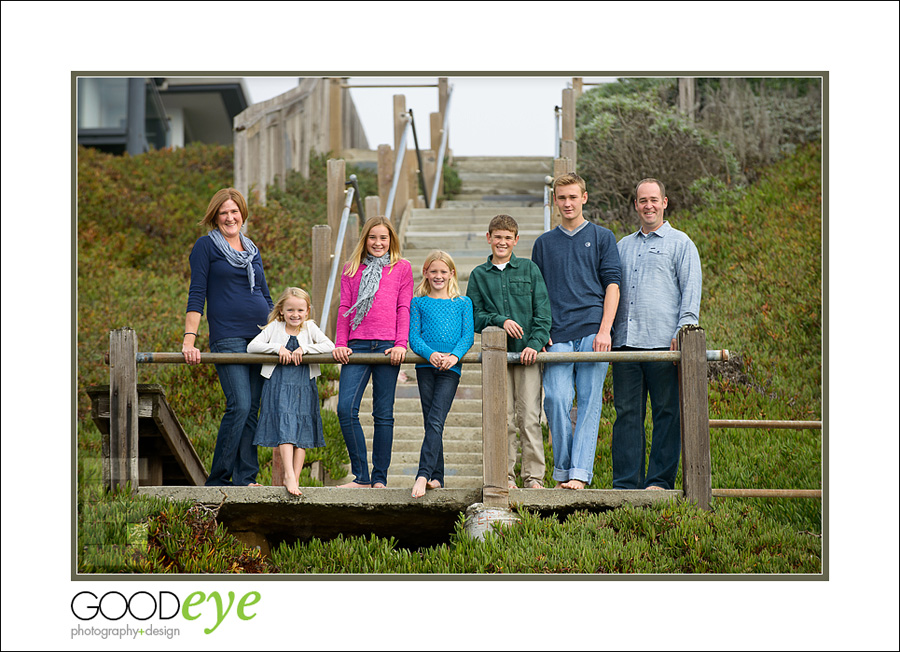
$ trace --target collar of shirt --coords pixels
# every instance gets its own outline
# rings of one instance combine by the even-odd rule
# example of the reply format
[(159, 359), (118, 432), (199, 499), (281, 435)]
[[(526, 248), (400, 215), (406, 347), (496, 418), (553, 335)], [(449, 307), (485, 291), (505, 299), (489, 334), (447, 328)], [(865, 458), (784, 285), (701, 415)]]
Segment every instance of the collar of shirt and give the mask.
[(572, 237), (579, 233), (581, 230), (585, 229), (590, 222), (586, 219), (580, 225), (573, 230), (568, 230), (564, 228), (561, 224), (556, 227), (564, 234), (569, 237)]
[[(509, 261), (507, 261), (507, 266), (515, 268), (519, 267), (519, 263), (517, 260), (517, 256), (513, 253), (511, 253), (511, 257)], [(489, 270), (493, 269), (497, 269), (500, 271), (493, 263), (493, 254), (489, 254), (486, 265)]]
[(664, 221), (662, 225), (657, 229), (649, 233), (645, 234), (642, 229), (638, 229), (635, 233), (635, 237), (647, 238), (651, 236), (664, 237), (673, 229), (668, 221)]

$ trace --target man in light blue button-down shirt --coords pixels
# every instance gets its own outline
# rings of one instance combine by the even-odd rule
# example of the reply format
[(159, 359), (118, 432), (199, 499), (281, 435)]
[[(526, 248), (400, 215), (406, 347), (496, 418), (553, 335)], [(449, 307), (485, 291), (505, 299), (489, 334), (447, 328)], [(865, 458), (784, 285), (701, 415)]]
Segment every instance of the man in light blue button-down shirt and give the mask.
[[(701, 265), (696, 247), (686, 234), (673, 228), (663, 217), (667, 202), (664, 185), (656, 179), (643, 179), (635, 188), (635, 206), (640, 218), (641, 229), (618, 242), (618, 251), (622, 268), (619, 306), (613, 331), (613, 350), (675, 350), (677, 333), (685, 324), (698, 324), (702, 282)], [(680, 421), (677, 368), (670, 362), (618, 362), (613, 364), (614, 403), (617, 414), (612, 437), (613, 489), (674, 489), (680, 454)], [(649, 462), (644, 472), (645, 446), (644, 421), (648, 394), (651, 402), (653, 430)]]

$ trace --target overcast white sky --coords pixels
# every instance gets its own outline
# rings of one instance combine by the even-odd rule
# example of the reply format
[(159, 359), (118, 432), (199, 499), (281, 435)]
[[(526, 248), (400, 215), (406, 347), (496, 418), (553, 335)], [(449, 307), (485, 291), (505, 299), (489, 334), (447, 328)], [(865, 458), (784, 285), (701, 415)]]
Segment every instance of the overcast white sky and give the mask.
[[(562, 90), (571, 84), (572, 76), (449, 76), (449, 82), (453, 89), (450, 105), (450, 124), (451, 146), (456, 156), (552, 156), (554, 152), (554, 107), (562, 104)], [(437, 76), (423, 77), (400, 77), (354, 76), (349, 79), (350, 92), (359, 114), (371, 149), (376, 149), (379, 144), (393, 144), (392, 96), (396, 94), (405, 95), (407, 107), (413, 110), (420, 147), (428, 150), (430, 141), (430, 113), (438, 111), (437, 88), (398, 87), (394, 88), (351, 88), (355, 84), (437, 84)], [(298, 77), (247, 77), (246, 81), (253, 102), (263, 101), (296, 86)], [(616, 77), (584, 77), (585, 84), (614, 80)], [(409, 147), (413, 144), (410, 134)]]
[[(344, 646), (362, 631), (369, 649), (419, 649), (439, 631), (438, 646), (547, 649), (654, 645), (648, 631), (672, 649), (898, 649), (898, 515), (889, 498), (897, 495), (897, 247), (867, 233), (893, 234), (897, 224), (898, 134), (898, 2), (584, 2), (553, 3), (393, 2), (258, 2), (2, 2), (2, 308), (3, 556), (3, 649), (120, 649), (122, 641), (70, 637), (70, 600), (79, 590), (168, 591), (261, 591), (262, 599), (253, 622), (228, 621), (212, 636), (203, 636), (200, 624), (183, 621), (175, 647), (258, 647), (291, 641), (308, 648)], [(264, 581), (71, 581), (73, 368), (71, 333), (77, 292), (71, 281), (77, 252), (74, 238), (72, 140), (72, 71), (187, 74), (214, 71), (263, 71), (276, 75), (298, 70), (316, 74), (425, 72), (550, 71), (561, 77), (656, 71), (826, 71), (830, 72), (824, 202), (826, 405), (829, 492), (827, 496), (829, 581), (553, 581), (476, 582)], [(486, 111), (512, 94), (483, 86), (470, 105), (458, 83), (451, 145), (464, 152), (470, 123), (484, 123), (489, 132), (515, 132), (528, 153), (547, 153), (558, 92), (514, 106), (515, 114), (536, 108), (524, 129)], [(437, 100), (408, 100), (423, 122)], [(496, 133), (474, 134), (474, 140), (511, 148)], [(366, 124), (370, 144), (391, 140)]]

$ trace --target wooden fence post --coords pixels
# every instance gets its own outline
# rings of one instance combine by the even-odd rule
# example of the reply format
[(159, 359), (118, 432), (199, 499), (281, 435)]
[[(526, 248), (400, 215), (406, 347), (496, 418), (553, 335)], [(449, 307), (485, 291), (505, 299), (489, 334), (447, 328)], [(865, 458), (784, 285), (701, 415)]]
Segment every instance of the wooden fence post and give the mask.
[(689, 325), (683, 327), (678, 334), (678, 347), (682, 354), (679, 370), (683, 487), (685, 499), (695, 503), (702, 509), (709, 509), (712, 497), (707, 368), (705, 331), (698, 326)]
[(341, 217), (345, 201), (345, 183), (346, 177), (345, 173), (346, 165), (344, 159), (328, 159), (327, 164), (327, 222), (332, 230), (332, 236), (331, 251), (333, 252), (338, 234)]
[[(315, 313), (315, 321), (321, 325), (323, 317), (329, 312), (324, 303), (333, 252), (331, 227), (327, 225), (316, 225), (312, 227), (311, 241), (312, 254), (311, 277), (312, 300)], [(329, 319), (328, 330), (331, 330), (334, 320)]]
[(365, 198), (364, 202), (366, 217), (367, 220), (382, 214), (380, 203), (380, 197), (370, 195)]
[[(554, 179), (564, 174), (575, 172), (574, 160), (563, 157), (554, 159), (553, 176)], [(550, 229), (553, 229), (561, 223), (561, 214), (552, 197)]]
[(123, 487), (130, 482), (133, 492), (139, 485), (138, 452), (138, 404), (136, 355), (137, 351), (136, 332), (128, 327), (110, 331), (110, 429), (109, 460), (104, 462), (103, 469), (108, 472), (103, 479), (104, 486), (112, 490)]
[(342, 129), (343, 127), (342, 87), (343, 81), (341, 78), (331, 78), (329, 88), (329, 148), (335, 156), (341, 156), (343, 147)]
[(488, 327), (483, 330), (481, 339), (482, 355), (483, 450), (483, 502), (485, 506), (509, 508), (509, 491), (507, 481), (507, 368), (506, 333), (502, 328)]
[(409, 119), (403, 119), (403, 115), (407, 113), (406, 99), (404, 94), (393, 95), (394, 153), (395, 157), (393, 162), (396, 166), (397, 157), (401, 158), (399, 173), (394, 199), (392, 214), (385, 216), (396, 225), (398, 223), (408, 199), (415, 196), (409, 185), (409, 172), (410, 156), (408, 156), (409, 144), (413, 141), (410, 135), (407, 146), (404, 151), (400, 151), (400, 144)]
[(378, 194), (380, 202), (380, 208), (376, 214), (390, 219), (392, 217), (385, 214), (393, 178), (394, 157), (394, 153), (390, 146), (386, 144), (378, 145), (377, 156)]
[[(434, 155), (436, 166), (437, 157), (439, 153), (442, 139), (443, 121), (443, 114), (439, 112), (430, 114), (430, 131), (431, 149)], [(441, 177), (438, 181), (438, 195), (443, 194), (443, 170)], [(433, 186), (434, 176), (434, 172), (432, 172), (430, 177), (426, 177)]]

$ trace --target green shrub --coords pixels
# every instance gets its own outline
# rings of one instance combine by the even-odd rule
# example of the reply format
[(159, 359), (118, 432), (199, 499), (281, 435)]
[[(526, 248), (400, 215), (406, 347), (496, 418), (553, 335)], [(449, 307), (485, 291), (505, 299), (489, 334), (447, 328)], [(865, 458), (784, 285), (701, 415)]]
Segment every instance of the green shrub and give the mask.
[(107, 496), (95, 495), (80, 502), (78, 514), (78, 570), (82, 573), (233, 573), (278, 571), (264, 559), (259, 550), (247, 548), (216, 522), (214, 510), (187, 502), (170, 502), (163, 498), (135, 496), (127, 489)]
[(698, 178), (711, 176), (729, 183), (737, 176), (739, 168), (729, 146), (718, 141), (678, 114), (674, 108), (664, 106), (652, 98), (621, 95), (606, 97), (589, 91), (580, 98), (577, 105), (578, 171), (588, 184), (589, 202), (585, 209), (587, 216), (594, 221), (619, 221), (631, 228), (639, 223), (633, 206), (634, 184), (642, 178), (654, 177), (664, 181), (669, 202), (669, 211), (675, 211), (691, 204), (690, 185)]
[(284, 573), (454, 573), (596, 574), (675, 573), (821, 573), (821, 542), (818, 536), (795, 532), (771, 522), (754, 510), (720, 507), (708, 513), (689, 504), (669, 502), (646, 508), (625, 507), (600, 513), (575, 512), (563, 521), (553, 516), (544, 518), (527, 511), (520, 514), (521, 522), (487, 535), (484, 541), (472, 539), (465, 530), (461, 515), (448, 544), (417, 550), (398, 548), (394, 539), (374, 537), (337, 538), (327, 542), (318, 540), (279, 546), (272, 554), (273, 561)]

